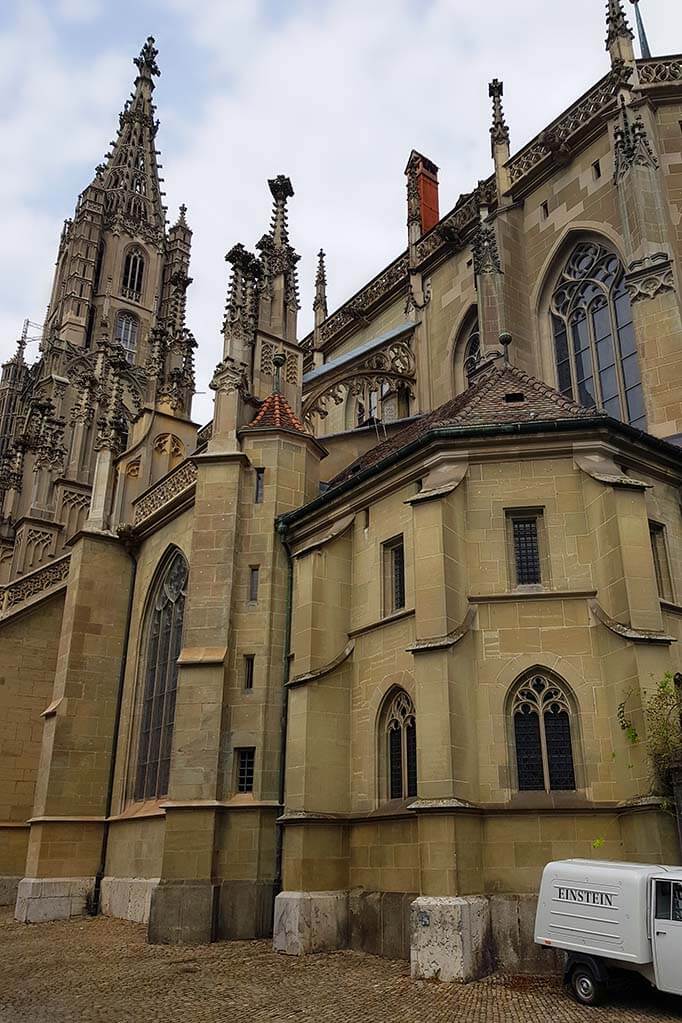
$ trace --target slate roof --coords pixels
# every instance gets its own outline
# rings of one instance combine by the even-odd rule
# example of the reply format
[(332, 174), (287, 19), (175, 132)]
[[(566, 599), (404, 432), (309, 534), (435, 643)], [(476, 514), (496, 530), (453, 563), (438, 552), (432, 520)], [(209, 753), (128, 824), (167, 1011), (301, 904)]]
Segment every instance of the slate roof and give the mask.
[(254, 419), (242, 432), (260, 429), (283, 429), (303, 433), (307, 433), (301, 421), (295, 414), (287, 400), (282, 393), (273, 393), (266, 398)]
[(387, 457), (424, 436), (434, 429), (490, 427), (521, 423), (589, 419), (605, 413), (578, 405), (538, 379), (506, 363), (484, 372), (466, 391), (431, 412), (426, 414), (362, 455), (329, 482), (330, 488), (377, 464)]

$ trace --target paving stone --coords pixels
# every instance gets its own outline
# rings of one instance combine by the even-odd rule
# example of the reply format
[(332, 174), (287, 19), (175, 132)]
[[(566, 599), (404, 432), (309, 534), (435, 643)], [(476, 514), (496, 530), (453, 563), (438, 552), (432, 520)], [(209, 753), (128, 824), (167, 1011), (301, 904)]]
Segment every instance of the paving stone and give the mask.
[(496, 976), (479, 983), (464, 985), (409, 980), (409, 964), (350, 951), (294, 957), (274, 953), (268, 941), (225, 942), (195, 947), (147, 945), (144, 926), (101, 916), (31, 925), (15, 923), (10, 911), (0, 909), (0, 1023), (262, 1023), (513, 1023), (639, 1023), (681, 1020), (682, 1001), (637, 986), (600, 1009), (587, 1010), (578, 1006), (556, 981), (545, 978)]

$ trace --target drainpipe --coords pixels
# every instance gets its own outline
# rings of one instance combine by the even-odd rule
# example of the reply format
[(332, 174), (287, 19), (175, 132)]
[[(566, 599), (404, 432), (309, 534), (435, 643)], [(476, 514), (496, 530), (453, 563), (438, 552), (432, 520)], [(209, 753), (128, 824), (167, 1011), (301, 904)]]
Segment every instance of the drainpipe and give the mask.
[[(289, 655), (291, 640), (293, 579), (293, 561), (290, 546), (286, 538), (287, 528), (285, 523), (279, 519), (276, 526), (277, 532), (284, 548), (287, 558), (287, 580), (285, 610), (285, 632), (282, 675), (283, 683), (283, 702), (280, 732), (279, 801), (280, 805), (284, 810), (287, 730), (289, 693), (288, 686), (290, 667)], [(274, 894), (275, 898), (282, 890), (282, 872), (284, 825), (278, 821), (276, 827), (276, 863), (274, 885)]]
[(137, 568), (137, 561), (129, 546), (126, 547), (133, 564), (125, 626), (125, 632), (118, 686), (107, 789), (104, 824), (99, 867), (96, 874), (91, 898), (88, 903), (88, 911), (91, 916), (99, 915), (101, 908), (101, 886), (105, 871), (108, 846), (113, 793), (120, 726), (120, 721), (129, 643), (129, 639)]

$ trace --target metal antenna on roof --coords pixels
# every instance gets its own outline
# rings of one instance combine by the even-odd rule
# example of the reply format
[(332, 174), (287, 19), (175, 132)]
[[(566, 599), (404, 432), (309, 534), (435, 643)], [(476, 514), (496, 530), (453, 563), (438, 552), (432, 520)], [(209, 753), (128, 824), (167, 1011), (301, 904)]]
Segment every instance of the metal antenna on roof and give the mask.
[(652, 55), (651, 52), (642, 17), (640, 13), (639, 6), (640, 0), (630, 0), (635, 7), (635, 16), (640, 43), (641, 55), (642, 59), (650, 59)]

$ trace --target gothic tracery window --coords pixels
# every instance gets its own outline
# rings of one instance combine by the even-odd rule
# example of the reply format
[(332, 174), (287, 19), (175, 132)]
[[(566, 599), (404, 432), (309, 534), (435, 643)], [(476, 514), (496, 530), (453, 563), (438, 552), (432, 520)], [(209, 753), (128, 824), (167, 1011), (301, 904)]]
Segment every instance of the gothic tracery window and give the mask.
[(390, 694), (382, 716), (382, 727), (385, 763), (385, 778), (384, 797), (391, 800), (417, 797), (416, 727), (414, 706), (408, 694), (401, 688)]
[(469, 333), (466, 343), (464, 354), (464, 368), (467, 384), (471, 383), (472, 377), (480, 358), (480, 337), (478, 320), (476, 320)]
[(139, 322), (136, 317), (128, 313), (122, 312), (118, 314), (116, 322), (115, 339), (123, 348), (129, 362), (134, 363), (137, 348), (139, 329)]
[(525, 680), (518, 688), (513, 699), (512, 714), (518, 785), (519, 791), (560, 791), (575, 790), (576, 786), (571, 725), (572, 710), (566, 693), (560, 683), (538, 674)]
[(550, 306), (559, 391), (587, 407), (603, 407), (609, 415), (641, 429), (646, 429), (646, 418), (630, 301), (625, 285), (623, 267), (617, 255), (594, 241), (582, 241), (573, 249), (551, 297)]
[(135, 800), (146, 800), (167, 794), (170, 766), (178, 672), (177, 662), (181, 648), (188, 569), (185, 558), (179, 551), (175, 551), (157, 583), (148, 606), (144, 630), (145, 646), (141, 681), (143, 685), (140, 732), (134, 794)]
[(141, 298), (144, 269), (144, 257), (142, 253), (139, 249), (131, 249), (127, 254), (125, 259), (122, 282), (122, 292), (125, 297), (137, 301)]

